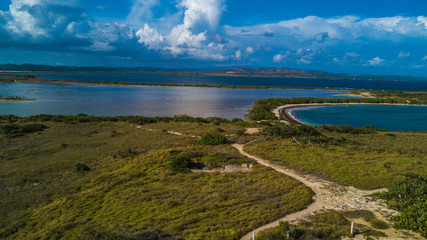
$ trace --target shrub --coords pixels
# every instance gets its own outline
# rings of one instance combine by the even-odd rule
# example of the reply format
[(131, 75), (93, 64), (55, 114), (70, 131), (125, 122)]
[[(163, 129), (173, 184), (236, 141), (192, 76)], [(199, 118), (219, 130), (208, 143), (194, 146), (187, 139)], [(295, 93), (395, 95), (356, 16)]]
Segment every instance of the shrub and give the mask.
[(175, 172), (188, 172), (193, 163), (194, 162), (190, 159), (192, 158), (186, 154), (182, 153), (180, 153), (172, 158), (170, 163), (169, 166), (170, 169)]
[(198, 141), (198, 144), (205, 145), (218, 145), (225, 144), (228, 142), (226, 138), (224, 136), (217, 132), (207, 132), (209, 133), (205, 133), (202, 137), (201, 140)]
[(75, 164), (73, 171), (74, 169), (74, 172), (86, 172), (91, 170), (87, 165), (80, 163), (76, 163), (78, 164)]
[(396, 180), (393, 185), (388, 188), (389, 191), (378, 194), (378, 196), (386, 200), (389, 207), (400, 212), (400, 215), (391, 217), (394, 222), (393, 227), (400, 229), (406, 229), (415, 231), (420, 233), (422, 236), (427, 237), (427, 174), (406, 173), (403, 179)]
[(279, 221), (279, 230), (282, 235), (287, 235), (288, 231), (290, 231), (290, 225), (288, 221)]
[(224, 155), (217, 153), (213, 153), (215, 154), (212, 154), (202, 157), (201, 161), (210, 168), (217, 168), (224, 165), (225, 160), (226, 162), (227, 157)]
[(370, 222), (371, 226), (377, 229), (386, 229), (390, 227), (388, 225), (387, 222), (381, 220), (375, 219), (371, 221)]
[(294, 125), (290, 125), (278, 124), (276, 125), (270, 126), (265, 128), (262, 132), (263, 135), (279, 137), (283, 138), (296, 137), (319, 137), (323, 135), (313, 127), (305, 125), (296, 126)]
[(24, 134), (37, 132), (42, 131), (48, 127), (42, 124), (28, 124), (24, 125), (14, 124), (6, 124), (1, 126), (0, 127), (0, 131), (8, 137), (16, 137), (23, 136)]

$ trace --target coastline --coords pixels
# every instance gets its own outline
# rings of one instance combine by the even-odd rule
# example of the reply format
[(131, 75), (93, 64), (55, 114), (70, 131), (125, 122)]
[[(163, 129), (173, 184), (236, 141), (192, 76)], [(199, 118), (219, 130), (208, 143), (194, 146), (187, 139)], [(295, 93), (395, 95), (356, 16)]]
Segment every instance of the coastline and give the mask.
[(307, 125), (301, 121), (294, 116), (290, 113), (286, 112), (287, 109), (303, 107), (327, 106), (336, 106), (357, 105), (384, 105), (405, 106), (424, 106), (426, 105), (404, 104), (403, 104), (381, 103), (311, 103), (307, 104), (289, 104), (277, 107), (272, 111), (278, 119), (285, 123), (290, 124), (303, 125)]
[[(21, 79), (17, 79), (10, 81), (1, 81), (2, 79), (0, 77), (0, 83), (21, 83), (44, 84), (52, 84), (65, 85), (78, 84), (91, 85), (114, 86), (127, 86), (162, 87), (183, 87), (206, 88), (217, 88), (240, 89), (284, 89), (307, 90), (321, 90), (340, 91), (347, 92), (349, 93), (338, 94), (344, 96), (351, 94), (350, 91), (361, 90), (359, 89), (333, 88), (301, 87), (294, 87), (274, 86), (252, 85), (228, 85), (218, 84), (214, 85), (202, 84), (184, 84), (162, 83), (135, 82), (127, 82), (105, 81), (99, 81), (77, 80), (55, 79), (51, 79), (34, 77), (32, 78)], [(354, 95), (359, 97), (359, 95)]]

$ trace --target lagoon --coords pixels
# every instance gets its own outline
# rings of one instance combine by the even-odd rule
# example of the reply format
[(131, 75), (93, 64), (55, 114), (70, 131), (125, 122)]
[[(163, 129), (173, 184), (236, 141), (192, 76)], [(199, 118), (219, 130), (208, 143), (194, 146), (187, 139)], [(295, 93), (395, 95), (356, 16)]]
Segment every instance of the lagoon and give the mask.
[(324, 106), (302, 107), (292, 108), (285, 110), (290, 114), (305, 124), (314, 125), (330, 124), (331, 125), (350, 125), (355, 127), (372, 126), (393, 131), (401, 130), (410, 131), (427, 131), (427, 106), (386, 105), (343, 105), (341, 106)]
[(184, 87), (125, 86), (93, 85), (77, 84), (42, 84), (19, 83), (0, 84), (0, 96), (19, 96), (38, 100), (36, 101), (6, 102), (0, 100), (0, 115), (10, 114), (20, 116), (27, 116), (39, 114), (70, 115), (81, 113), (98, 116), (113, 116), (134, 115), (151, 117), (156, 116), (170, 116), (187, 114), (196, 117), (221, 117), (229, 119), (236, 118), (245, 119), (246, 110), (250, 108), (255, 100), (268, 98), (283, 97), (319, 97), (323, 98), (336, 97), (347, 97), (340, 95), (348, 92), (344, 91), (313, 90), (289, 89), (251, 89)]

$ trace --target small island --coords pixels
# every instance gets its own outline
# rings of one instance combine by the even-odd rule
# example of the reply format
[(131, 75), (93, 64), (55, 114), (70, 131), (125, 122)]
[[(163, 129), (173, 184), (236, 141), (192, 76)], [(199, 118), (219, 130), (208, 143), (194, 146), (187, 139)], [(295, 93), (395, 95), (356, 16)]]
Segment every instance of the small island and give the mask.
[(23, 97), (17, 96), (1, 96), (0, 94), (0, 101), (34, 101), (37, 99), (31, 99)]

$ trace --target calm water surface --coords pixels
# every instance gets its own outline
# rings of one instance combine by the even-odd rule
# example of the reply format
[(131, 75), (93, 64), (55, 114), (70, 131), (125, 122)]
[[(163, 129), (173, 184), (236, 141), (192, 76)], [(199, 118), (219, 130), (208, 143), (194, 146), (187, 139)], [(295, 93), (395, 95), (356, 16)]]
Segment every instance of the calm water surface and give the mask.
[(120, 86), (112, 86), (73, 84), (62, 85), (56, 84), (39, 84), (16, 83), (12, 84), (0, 84), (0, 95), (7, 96), (19, 96), (36, 99), (38, 101), (0, 102), (0, 115), (9, 114), (20, 116), (26, 116), (38, 114), (55, 114), (60, 115), (84, 113), (89, 115), (104, 116), (134, 115), (145, 116), (170, 116), (186, 114), (197, 117), (205, 117), (214, 116), (228, 118), (244, 118), (247, 110), (251, 107), (254, 100), (275, 97), (299, 97), (303, 96), (322, 97), (344, 97), (339, 95), (347, 92), (343, 91), (274, 89), (238, 89), (216, 88), (179, 87)]
[(427, 91), (427, 81), (419, 81), (415, 80), (399, 81), (388, 80), (386, 81), (354, 80), (341, 80), (319, 79), (289, 78), (235, 77), (213, 76), (188, 76), (166, 75), (140, 74), (96, 73), (29, 73), (41, 78), (53, 79), (70, 80), (103, 81), (126, 82), (162, 83), (171, 84), (184, 84), (199, 85), (203, 84), (212, 85), (231, 85), (240, 86), (244, 85), (253, 86), (263, 86), (284, 87), (297, 88), (295, 87), (314, 88), (362, 89), (383, 90), (400, 90), (423, 91)]
[(334, 125), (351, 125), (357, 127), (361, 127), (365, 125), (374, 126), (380, 128), (394, 131), (398, 130), (415, 131), (427, 131), (427, 106), (403, 106), (397, 105), (393, 106), (387, 105), (345, 105), (343, 106), (327, 106), (305, 107), (288, 109), (287, 111), (295, 117), (306, 124), (315, 125), (327, 124)]

